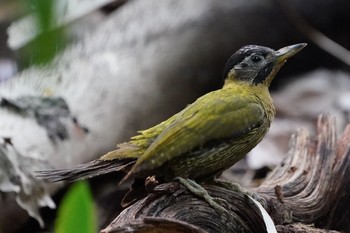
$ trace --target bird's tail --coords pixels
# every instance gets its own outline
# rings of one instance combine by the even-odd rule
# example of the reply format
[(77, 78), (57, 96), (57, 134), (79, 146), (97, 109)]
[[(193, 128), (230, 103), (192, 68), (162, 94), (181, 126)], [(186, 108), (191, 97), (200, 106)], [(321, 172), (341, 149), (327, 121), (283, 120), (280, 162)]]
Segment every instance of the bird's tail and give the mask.
[(78, 165), (72, 168), (66, 169), (49, 170), (41, 171), (37, 171), (37, 177), (45, 180), (50, 182), (67, 181), (71, 182), (73, 181), (87, 179), (94, 177), (112, 172), (121, 171), (127, 173), (131, 168), (137, 159), (131, 158), (123, 159), (117, 159), (108, 161), (99, 159), (83, 164)]

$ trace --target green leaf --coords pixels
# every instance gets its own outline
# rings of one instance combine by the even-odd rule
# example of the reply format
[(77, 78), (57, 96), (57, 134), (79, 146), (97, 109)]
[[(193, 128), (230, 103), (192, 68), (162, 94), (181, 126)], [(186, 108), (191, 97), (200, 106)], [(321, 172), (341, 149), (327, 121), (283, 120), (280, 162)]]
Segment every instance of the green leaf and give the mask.
[(92, 195), (89, 188), (87, 182), (82, 181), (73, 185), (64, 197), (61, 203), (58, 211), (58, 215), (55, 224), (55, 233), (76, 233), (80, 232), (89, 233), (97, 233), (97, 227), (96, 212), (93, 201)]
[(57, 25), (58, 18), (57, 14), (57, 10), (58, 6), (57, 1), (53, 0), (33, 0), (29, 1), (25, 0), (21, 0), (31, 11), (36, 20), (38, 35), (28, 44), (23, 49), (19, 51), (22, 56), (22, 66), (27, 66), (35, 64), (46, 64), (50, 62), (58, 53), (64, 49), (67, 43), (66, 29), (67, 28), (63, 26), (59, 27)]

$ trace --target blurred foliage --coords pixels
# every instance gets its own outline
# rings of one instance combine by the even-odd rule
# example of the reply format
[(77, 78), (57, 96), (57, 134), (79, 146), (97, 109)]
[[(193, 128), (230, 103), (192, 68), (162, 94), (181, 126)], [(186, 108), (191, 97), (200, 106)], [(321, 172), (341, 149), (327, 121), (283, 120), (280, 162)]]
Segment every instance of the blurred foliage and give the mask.
[(84, 180), (73, 185), (63, 198), (58, 210), (57, 218), (55, 224), (55, 233), (75, 233), (79, 232), (90, 233), (97, 233), (97, 222), (96, 211), (94, 205), (93, 199), (88, 184)]
[(55, 28), (57, 17), (55, 9), (57, 2), (53, 0), (33, 0), (29, 1), (25, 0), (21, 0), (29, 9), (35, 17), (37, 25), (36, 26), (38, 30), (38, 36), (24, 48), (21, 52), (24, 57), (24, 60), (22, 60), (22, 65), (26, 66), (36, 64), (44, 64), (50, 61), (54, 58), (57, 53), (63, 49), (66, 43), (64, 27), (59, 28)]

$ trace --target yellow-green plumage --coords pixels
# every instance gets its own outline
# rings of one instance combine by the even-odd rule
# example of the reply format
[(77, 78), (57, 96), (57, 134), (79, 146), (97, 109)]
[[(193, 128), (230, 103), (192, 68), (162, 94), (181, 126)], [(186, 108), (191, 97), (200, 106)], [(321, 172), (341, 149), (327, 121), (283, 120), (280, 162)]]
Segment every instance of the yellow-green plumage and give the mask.
[[(147, 130), (141, 131), (139, 135), (132, 137), (130, 142), (119, 145), (120, 148), (130, 147), (126, 157), (136, 156), (137, 160), (135, 166), (137, 166), (136, 172), (147, 171), (166, 165), (170, 168), (174, 176), (196, 178), (217, 171), (223, 170), (231, 166), (239, 160), (261, 141), (269, 127), (275, 112), (267, 86), (262, 84), (253, 88), (249, 88), (243, 83), (228, 81), (222, 89), (208, 93), (180, 112), (167, 120)], [(104, 160), (113, 160), (124, 157), (118, 149), (100, 158)]]
[(154, 174), (160, 180), (168, 181), (178, 176), (183, 178), (200, 179), (212, 178), (237, 162), (261, 141), (268, 130), (275, 113), (274, 107), (268, 89), (271, 81), (285, 61), (303, 48), (306, 44), (297, 44), (276, 51), (262, 46), (245, 46), (231, 57), (225, 68), (225, 83), (222, 89), (211, 92), (199, 98), (193, 103), (167, 120), (147, 130), (139, 131), (138, 135), (131, 138), (129, 142), (119, 144), (115, 150), (108, 153), (99, 159), (72, 169), (43, 172), (42, 176), (52, 181), (86, 178), (114, 171), (122, 171), (127, 173), (123, 180), (133, 177), (145, 178)]
[[(257, 89), (248, 89), (241, 85), (232, 82), (225, 85), (223, 89), (206, 94), (174, 117), (158, 126), (154, 128), (157, 134), (150, 138), (152, 142), (140, 155), (135, 165), (136, 167), (135, 172), (146, 171), (159, 167), (171, 161), (168, 166), (172, 172), (174, 176), (178, 176), (194, 178), (218, 171), (220, 171), (231, 166), (239, 160), (259, 142), (261, 141), (269, 126), (274, 114), (274, 109), (267, 88)], [(157, 130), (165, 125), (167, 126), (162, 130)], [(255, 91), (260, 91), (260, 98)], [(151, 134), (154, 132), (147, 132)]]
[[(230, 167), (238, 161), (260, 142), (267, 131), (273, 118), (275, 111), (267, 90), (264, 94), (266, 98), (259, 98), (254, 91), (250, 92), (239, 86), (233, 84), (225, 86), (217, 100), (225, 104), (227, 107), (218, 108), (212, 123), (213, 127), (206, 125), (201, 128), (202, 132), (213, 141), (207, 145), (204, 143), (202, 147), (182, 157), (175, 158), (175, 160), (170, 166), (173, 171), (175, 176), (180, 176), (186, 178), (204, 178), (209, 175), (215, 175)], [(236, 94), (234, 97), (229, 95), (233, 90)], [(206, 111), (210, 111), (210, 106), (208, 106)], [(241, 117), (243, 114), (245, 117)], [(204, 140), (202, 143), (208, 140)]]

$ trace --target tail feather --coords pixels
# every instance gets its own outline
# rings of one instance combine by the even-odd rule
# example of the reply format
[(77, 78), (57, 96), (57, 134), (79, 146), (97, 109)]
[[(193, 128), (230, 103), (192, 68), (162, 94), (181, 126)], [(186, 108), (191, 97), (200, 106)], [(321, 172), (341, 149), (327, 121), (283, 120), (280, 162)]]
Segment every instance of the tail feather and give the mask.
[(38, 175), (36, 176), (50, 182), (67, 181), (71, 182), (73, 181), (87, 179), (94, 177), (112, 172), (121, 171), (128, 172), (137, 159), (130, 159), (112, 160), (107, 161), (99, 159), (83, 164), (78, 165), (72, 168), (66, 169), (49, 170), (41, 171), (37, 171)]

